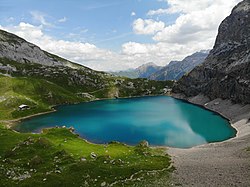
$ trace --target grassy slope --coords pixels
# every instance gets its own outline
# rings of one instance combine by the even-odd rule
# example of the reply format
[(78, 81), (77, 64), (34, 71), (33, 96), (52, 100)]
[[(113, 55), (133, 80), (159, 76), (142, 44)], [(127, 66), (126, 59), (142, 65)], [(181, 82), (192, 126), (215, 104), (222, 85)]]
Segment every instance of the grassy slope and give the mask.
[[(14, 119), (34, 114), (51, 110), (51, 106), (59, 104), (79, 102), (85, 100), (84, 98), (80, 98), (76, 96), (72, 93), (59, 86), (45, 80), (28, 78), (13, 78), (0, 75), (0, 120)], [(28, 104), (31, 108), (30, 110), (22, 111), (18, 111), (18, 106), (22, 104)]]
[[(50, 111), (52, 106), (60, 104), (81, 102), (89, 99), (80, 96), (76, 93), (86, 91), (95, 97), (102, 98), (113, 98), (118, 91), (120, 97), (134, 96), (142, 95), (144, 90), (153, 87), (158, 90), (167, 84), (163, 82), (148, 81), (140, 79), (133, 80), (125, 78), (101, 77), (96, 77), (102, 81), (108, 86), (98, 90), (94, 88), (88, 87), (71, 86), (67, 84), (67, 78), (62, 75), (51, 79), (46, 77), (32, 76), (28, 78), (22, 76), (18, 76), (14, 78), (0, 75), (0, 186), (99, 186), (102, 184), (114, 184), (114, 186), (132, 185), (143, 186), (152, 184), (153, 187), (161, 176), (164, 175), (164, 179), (168, 180), (168, 175), (171, 169), (166, 170), (170, 165), (170, 160), (163, 149), (152, 149), (145, 147), (133, 147), (124, 145), (117, 143), (106, 145), (97, 145), (89, 143), (75, 135), (66, 129), (56, 129), (46, 130), (41, 134), (21, 134), (5, 128), (3, 122), (7, 120), (15, 119), (43, 112)], [(28, 104), (32, 109), (19, 112), (18, 107), (21, 104)], [(126, 88), (130, 81), (134, 83), (136, 89)], [(93, 152), (98, 155), (96, 159), (92, 159), (89, 155)], [(26, 69), (31, 68), (30, 72), (39, 67), (26, 66)], [(122, 85), (115, 84), (116, 80), (123, 81)], [(80, 161), (84, 157), (87, 161)]]
[[(167, 176), (171, 169), (164, 169), (170, 166), (170, 160), (163, 149), (152, 149), (141, 146), (133, 147), (117, 143), (113, 143), (105, 145), (101, 145), (91, 144), (80, 138), (68, 130), (63, 128), (47, 129), (41, 134), (24, 134), (16, 133), (0, 125), (0, 140), (1, 144), (0, 149), (0, 186), (100, 186), (102, 183), (107, 185), (113, 183), (115, 187), (125, 185), (129, 186), (134, 185), (141, 186), (150, 185), (154, 186), (155, 183), (162, 175)], [(92, 151), (97, 155), (96, 159), (91, 158)], [(81, 161), (81, 158), (85, 158), (87, 161)]]
[[(107, 185), (114, 183), (114, 186), (121, 186), (125, 184), (129, 186), (134, 185), (143, 186), (152, 184), (153, 187), (160, 177), (161, 181), (163, 174), (166, 181), (170, 170), (165, 170), (170, 164), (170, 158), (165, 154), (165, 150), (126, 146), (121, 144), (97, 145), (89, 143), (75, 135), (66, 129), (55, 129), (47, 130), (42, 134), (28, 134), (16, 133), (4, 127), (0, 121), (0, 186), (93, 186), (100, 186), (104, 181)], [(51, 106), (58, 104), (79, 102), (86, 100), (80, 97), (64, 88), (46, 80), (41, 79), (20, 77), (16, 78), (8, 77), (0, 75), (0, 120), (14, 119), (37, 113), (51, 110)], [(94, 95), (101, 97), (112, 97), (112, 94), (117, 91), (116, 87), (111, 85), (107, 90), (103, 90), (97, 91)], [(24, 111), (18, 111), (17, 106), (24, 103), (30, 105), (32, 109)], [(93, 152), (98, 155), (97, 159), (92, 159), (89, 155)], [(88, 161), (79, 161), (84, 157)], [(127, 95), (126, 89), (121, 94)], [(160, 170), (155, 172), (152, 170)], [(130, 178), (132, 180), (125, 180)]]

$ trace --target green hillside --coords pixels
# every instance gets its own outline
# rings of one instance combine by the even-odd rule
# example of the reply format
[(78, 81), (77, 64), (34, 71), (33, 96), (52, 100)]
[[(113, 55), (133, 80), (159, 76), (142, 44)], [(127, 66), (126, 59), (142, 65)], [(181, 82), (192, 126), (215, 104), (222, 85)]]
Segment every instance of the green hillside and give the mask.
[(170, 166), (170, 159), (165, 153), (166, 150), (159, 148), (149, 148), (143, 144), (133, 147), (114, 142), (109, 144), (101, 145), (91, 144), (80, 138), (65, 128), (59, 128), (44, 130), (42, 134), (29, 134), (17, 133), (5, 128), (0, 124), (0, 140), (1, 144), (0, 149), (0, 186), (10, 187), (17, 186), (19, 187), (24, 186), (28, 187), (39, 186), (101, 186), (108, 186), (114, 184), (111, 186), (129, 186), (133, 185), (142, 186), (148, 185), (155, 186), (159, 178), (163, 176), (166, 183), (168, 181), (169, 173), (172, 169)]
[[(8, 128), (18, 119), (32, 115), (52, 111), (54, 105), (71, 104), (105, 98), (128, 97), (160, 94), (164, 93), (164, 88), (172, 88), (173, 82), (150, 81), (145, 79), (130, 79), (123, 77), (115, 77), (109, 74), (103, 72), (95, 71), (86, 67), (73, 63), (67, 60), (42, 50), (36, 46), (10, 33), (0, 30), (0, 75), (0, 186), (13, 187), (13, 186), (22, 187), (23, 186), (28, 187), (41, 186), (46, 187), (67, 186), (130, 186), (132, 185), (143, 186), (147, 185), (158, 186), (159, 177), (164, 184), (168, 183), (170, 173), (172, 169), (169, 156), (166, 154), (166, 150), (161, 148), (149, 148), (145, 142), (136, 146), (130, 146), (114, 142), (102, 145), (93, 144), (81, 139), (78, 135), (74, 134), (72, 129), (60, 128), (44, 129), (42, 134), (24, 133), (18, 133)], [(30, 109), (21, 111), (18, 107), (23, 104), (29, 105)]]
[[(76, 70), (68, 67), (54, 67), (44, 66), (37, 64), (25, 64), (2, 58), (0, 58), (0, 62), (4, 68), (0, 69), (0, 90), (0, 120), (4, 120), (15, 119), (42, 112), (50, 111), (52, 106), (63, 104), (82, 102), (96, 99), (122, 97), (127, 97), (147, 95), (162, 94), (165, 87), (171, 87), (173, 83), (171, 82), (155, 81), (151, 81), (144, 79), (130, 79), (123, 77), (114, 77), (108, 74), (91, 70), (81, 69)], [(21, 111), (18, 110), (18, 106), (22, 104), (26, 104), (30, 106), (31, 110)]]
[[(10, 119), (14, 119), (34, 114), (51, 110), (51, 107), (58, 104), (73, 103), (82, 101), (86, 101), (86, 99), (78, 97), (69, 91), (57, 85), (42, 79), (41, 80), (37, 79), (29, 78), (16, 78), (8, 77), (0, 75), (0, 119), (5, 120)], [(23, 111), (19, 111), (18, 106), (22, 104), (27, 104), (32, 109)]]

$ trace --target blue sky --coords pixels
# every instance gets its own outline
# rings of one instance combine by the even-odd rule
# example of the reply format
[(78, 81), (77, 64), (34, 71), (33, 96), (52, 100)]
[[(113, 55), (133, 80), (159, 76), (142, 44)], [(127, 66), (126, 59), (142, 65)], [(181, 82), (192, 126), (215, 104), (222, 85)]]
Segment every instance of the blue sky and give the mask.
[(202, 0), (198, 2), (195, 0), (73, 0), (45, 0), (41, 1), (35, 0), (0, 0), (0, 28), (14, 33), (39, 46), (44, 49), (74, 61), (98, 70), (116, 70), (132, 68), (148, 62), (153, 62), (160, 65), (165, 65), (172, 60), (179, 60), (196, 51), (211, 48), (214, 42), (219, 23), (229, 14), (231, 9), (240, 0), (229, 0), (224, 3), (213, 0)]
[[(2, 0), (2, 6), (0, 14), (1, 24), (6, 25), (10, 24), (11, 17), (15, 18), (11, 24), (17, 24), (21, 21), (31, 23), (38, 26), (41, 24), (41, 20), (34, 19), (34, 14), (39, 14), (44, 17), (47, 25), (45, 32), (56, 38), (74, 41), (78, 40), (79, 41), (92, 43), (99, 47), (107, 48), (118, 51), (123, 43), (127, 42), (132, 40), (136, 42), (147, 42), (151, 43), (154, 42), (149, 36), (137, 35), (132, 32), (132, 24), (135, 18), (144, 18), (151, 17), (146, 15), (147, 12), (152, 9), (167, 8), (167, 4), (163, 1), (147, 0), (73, 0), (75, 1), (67, 0), (45, 0), (41, 1), (35, 0)], [(159, 16), (159, 19), (172, 23), (176, 20), (174, 16)], [(130, 15), (134, 12), (137, 15)]]

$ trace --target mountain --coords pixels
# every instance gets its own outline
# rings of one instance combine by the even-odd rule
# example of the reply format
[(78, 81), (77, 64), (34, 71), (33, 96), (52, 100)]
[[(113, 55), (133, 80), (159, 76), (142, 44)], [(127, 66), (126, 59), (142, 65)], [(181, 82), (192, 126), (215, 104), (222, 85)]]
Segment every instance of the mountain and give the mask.
[[(126, 97), (159, 94), (164, 93), (164, 87), (171, 87), (172, 82), (163, 82), (151, 81), (144, 79), (131, 79), (123, 77), (115, 77), (110, 74), (93, 70), (44, 51), (37, 46), (28, 42), (21, 38), (13, 34), (0, 30), (0, 110), (9, 112), (0, 114), (0, 119), (12, 119), (51, 110), (52, 106), (68, 103), (74, 103), (102, 98)], [(16, 110), (20, 104), (28, 104), (32, 110), (21, 112)]]
[(189, 72), (195, 67), (200, 64), (203, 63), (209, 52), (208, 50), (203, 50), (199, 52), (197, 52), (185, 58), (181, 61), (173, 61), (171, 62), (166, 66), (162, 68), (158, 71), (149, 76), (149, 79), (154, 80), (176, 80), (180, 79), (183, 75)]
[(126, 71), (112, 72), (111, 72), (113, 75), (126, 77), (133, 78), (147, 78), (151, 75), (159, 70), (160, 70), (161, 66), (157, 66), (157, 65), (151, 62), (149, 63), (147, 63), (142, 65), (135, 69), (130, 69)]
[(113, 75), (126, 77), (133, 78), (147, 78), (151, 80), (165, 81), (166, 80), (177, 80), (181, 78), (182, 76), (190, 71), (195, 67), (200, 64), (203, 63), (209, 52), (209, 50), (203, 50), (199, 52), (197, 52), (187, 57), (181, 61), (172, 61), (167, 65), (163, 67), (161, 66), (157, 66), (156, 64), (152, 63), (148, 63), (141, 66), (135, 69), (130, 69), (126, 71), (112, 72), (111, 72)]
[(237, 5), (232, 11), (230, 15), (221, 23), (214, 46), (203, 64), (197, 67), (187, 75), (183, 76), (173, 88), (173, 93), (180, 93), (188, 97), (191, 97), (200, 94), (207, 96), (211, 99), (220, 98), (225, 99), (229, 99), (234, 102), (239, 103), (250, 103), (250, 0), (244, 0)]
[(40, 64), (46, 66), (64, 66), (74, 68), (83, 68), (83, 66), (80, 66), (67, 60), (42, 50), (37, 46), (33, 44), (28, 42), (21, 38), (15, 35), (2, 30), (0, 30), (0, 58), (6, 58), (23, 64), (26, 63), (33, 63)]

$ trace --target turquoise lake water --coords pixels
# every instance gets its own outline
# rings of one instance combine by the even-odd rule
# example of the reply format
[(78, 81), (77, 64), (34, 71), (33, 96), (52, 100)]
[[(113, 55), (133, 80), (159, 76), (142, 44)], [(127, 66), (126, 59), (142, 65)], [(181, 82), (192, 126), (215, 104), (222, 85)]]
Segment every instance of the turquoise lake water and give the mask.
[(131, 145), (135, 145), (142, 140), (147, 140), (152, 145), (177, 147), (182, 148), (187, 148), (210, 142), (216, 142), (225, 140), (235, 136), (236, 132), (229, 124), (227, 120), (214, 113), (194, 105), (166, 96), (159, 96), (155, 97), (146, 97), (127, 99), (105, 100), (57, 107), (57, 112), (47, 114), (31, 118), (23, 121), (14, 128), (21, 132), (39, 132), (44, 128), (59, 126), (73, 126), (78, 134), (89, 141), (96, 143), (107, 143), (111, 141), (119, 141)]

